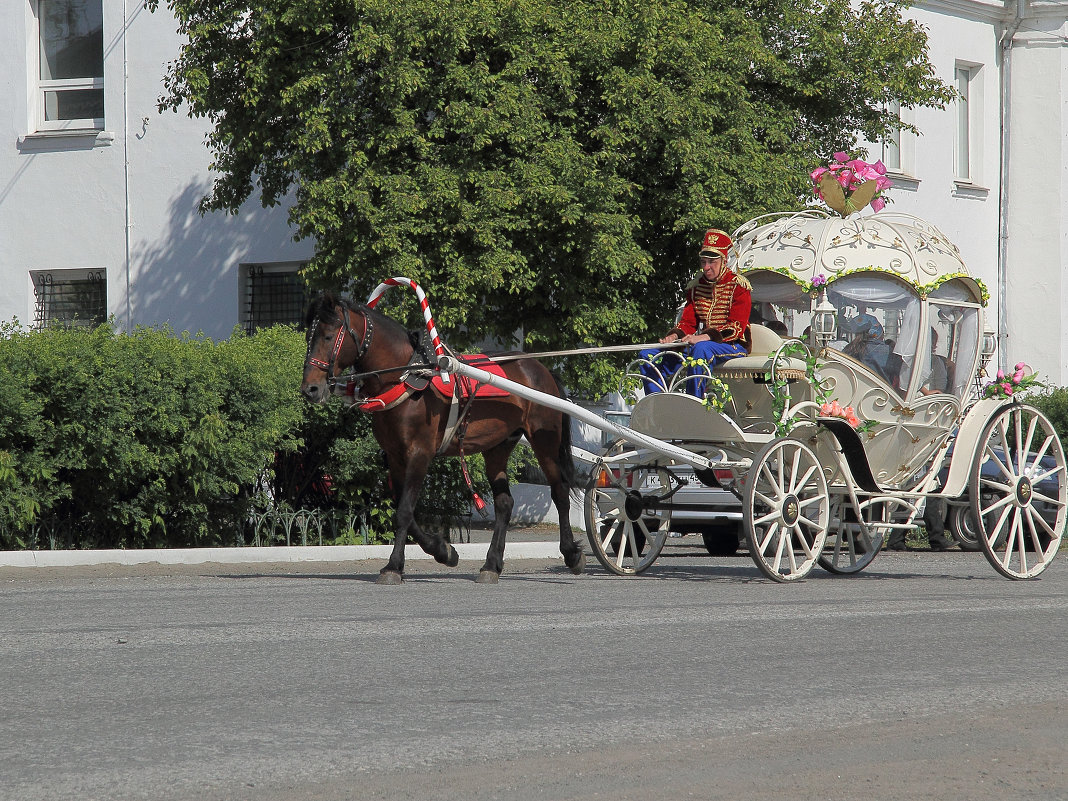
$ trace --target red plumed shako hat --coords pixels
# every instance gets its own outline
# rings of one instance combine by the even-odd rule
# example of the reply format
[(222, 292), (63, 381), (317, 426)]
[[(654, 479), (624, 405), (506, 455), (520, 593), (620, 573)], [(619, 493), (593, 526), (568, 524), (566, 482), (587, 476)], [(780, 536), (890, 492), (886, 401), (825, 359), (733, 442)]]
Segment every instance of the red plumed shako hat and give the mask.
[(732, 244), (732, 240), (726, 232), (716, 229), (710, 229), (705, 234), (699, 254), (701, 256), (721, 255), (726, 260), (728, 251)]

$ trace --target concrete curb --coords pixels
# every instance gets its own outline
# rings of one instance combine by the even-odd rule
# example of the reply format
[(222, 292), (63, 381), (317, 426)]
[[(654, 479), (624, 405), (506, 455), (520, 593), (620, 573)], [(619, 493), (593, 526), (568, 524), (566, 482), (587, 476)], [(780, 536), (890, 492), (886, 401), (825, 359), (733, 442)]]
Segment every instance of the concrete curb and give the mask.
[[(387, 560), (392, 550), (391, 545), (370, 545), (366, 546), (299, 546), (126, 550), (0, 551), (0, 567), (66, 567), (108, 564), (131, 565), (143, 564), (186, 565), (209, 563), (235, 564), (354, 561), (376, 559)], [(519, 542), (506, 545), (506, 559), (539, 559), (562, 560), (557, 542)], [(462, 560), (484, 560), (489, 543), (461, 543), (454, 546)], [(432, 559), (417, 546), (406, 545), (405, 560)]]

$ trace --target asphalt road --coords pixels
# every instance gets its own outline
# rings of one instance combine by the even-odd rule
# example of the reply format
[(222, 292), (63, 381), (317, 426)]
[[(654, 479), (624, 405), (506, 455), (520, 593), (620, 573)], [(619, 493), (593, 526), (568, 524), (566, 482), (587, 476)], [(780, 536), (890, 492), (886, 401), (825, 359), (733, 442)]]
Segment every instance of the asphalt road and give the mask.
[(480, 562), (466, 561), (452, 571), (417, 562), (400, 588), (374, 585), (378, 563), (228, 566), (0, 570), (0, 800), (35, 801), (153, 799), (296, 801), (344, 799), (762, 799), (1068, 799), (1064, 744), (1068, 739), (1068, 558), (1061, 556), (1037, 582), (1000, 579), (978, 554), (885, 553), (857, 578), (834, 578), (818, 570), (801, 585), (781, 586), (765, 581), (747, 558), (713, 559), (694, 549), (669, 547), (656, 565), (636, 580), (608, 576), (593, 562), (585, 575), (574, 577), (559, 563), (511, 561), (497, 587), (472, 583)]

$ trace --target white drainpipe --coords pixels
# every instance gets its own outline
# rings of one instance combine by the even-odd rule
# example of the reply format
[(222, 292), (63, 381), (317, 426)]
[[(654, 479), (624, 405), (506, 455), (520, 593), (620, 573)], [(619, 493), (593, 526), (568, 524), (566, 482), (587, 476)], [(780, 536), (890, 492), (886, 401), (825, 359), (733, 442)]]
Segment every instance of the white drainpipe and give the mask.
[(1027, 11), (1027, 0), (1018, 0), (1014, 19), (999, 40), (1002, 58), (999, 80), (1000, 101), (999, 105), (1000, 139), (999, 168), (999, 234), (997, 276), (998, 320), (998, 362), (1002, 365), (1007, 363), (1006, 357), (1008, 332), (1007, 293), (1008, 194), (1010, 129), (1011, 70), (1013, 39)]
[(129, 142), (128, 75), (128, 61), (127, 38), (129, 22), (127, 15), (127, 0), (123, 0), (122, 11), (123, 97), (123, 140), (125, 211), (124, 225), (125, 247), (125, 270), (126, 308), (125, 312), (127, 333), (132, 332), (131, 289), (131, 218)]

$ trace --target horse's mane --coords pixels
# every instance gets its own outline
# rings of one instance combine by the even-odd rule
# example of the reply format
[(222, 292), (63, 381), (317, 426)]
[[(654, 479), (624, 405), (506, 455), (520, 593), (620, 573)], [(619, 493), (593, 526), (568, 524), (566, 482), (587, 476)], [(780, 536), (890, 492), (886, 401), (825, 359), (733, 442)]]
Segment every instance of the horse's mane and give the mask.
[(332, 292), (324, 291), (312, 300), (305, 315), (305, 329), (310, 331), (315, 322), (320, 322), (329, 324), (338, 322), (339, 310), (343, 308), (361, 313), (372, 319), (375, 325), (383, 325), (396, 328), (401, 336), (406, 336), (405, 329), (401, 324), (389, 317), (376, 311), (363, 303), (354, 302)]

